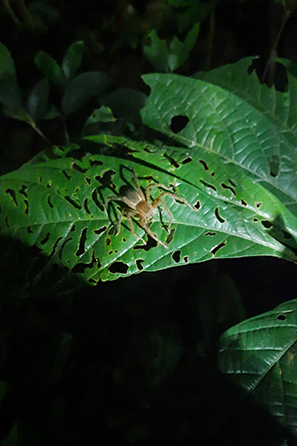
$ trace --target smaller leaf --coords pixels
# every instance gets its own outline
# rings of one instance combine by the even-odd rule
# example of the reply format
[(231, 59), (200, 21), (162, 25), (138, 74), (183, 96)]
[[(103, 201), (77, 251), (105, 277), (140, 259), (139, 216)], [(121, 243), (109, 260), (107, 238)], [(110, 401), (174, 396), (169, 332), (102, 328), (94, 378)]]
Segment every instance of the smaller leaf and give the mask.
[(159, 38), (155, 30), (152, 31), (149, 35), (152, 42), (150, 46), (145, 46), (144, 51), (145, 55), (157, 71), (166, 72), (172, 72), (181, 66), (187, 59), (191, 50), (194, 46), (198, 36), (200, 27), (198, 22), (188, 34), (184, 42), (182, 42), (175, 36), (171, 42), (168, 49), (166, 41)]
[(48, 99), (49, 89), (48, 80), (45, 78), (37, 84), (32, 91), (28, 99), (27, 108), (28, 112), (35, 121), (39, 119), (44, 119), (46, 112), (48, 104)]
[(62, 67), (63, 70), (65, 75), (68, 79), (73, 77), (74, 76), (81, 65), (83, 55), (84, 45), (82, 41), (75, 41), (69, 48), (63, 60)]
[(147, 46), (144, 46), (144, 52), (145, 56), (154, 67), (156, 71), (165, 72), (169, 71), (167, 62), (168, 56), (168, 51), (166, 42), (158, 37), (156, 30), (152, 30), (148, 35), (151, 40), (151, 45)]
[(116, 120), (113, 115), (112, 110), (108, 107), (103, 106), (99, 109), (94, 110), (87, 120), (85, 125), (91, 125), (96, 124), (102, 122), (115, 122)]
[(234, 379), (243, 390), (244, 394), (252, 394), (254, 398), (264, 404), (280, 423), (296, 435), (297, 431), (297, 403), (297, 365), (296, 356), (297, 340), (296, 336), (297, 322), (297, 300), (292, 300), (268, 312), (244, 321), (228, 330), (221, 336), (220, 365), (222, 372), (227, 374)]
[(65, 83), (65, 76), (61, 68), (55, 60), (48, 54), (42, 51), (36, 55), (34, 61), (36, 65), (42, 72), (45, 76), (47, 78), (51, 81), (56, 85), (60, 87), (63, 87)]
[(8, 49), (4, 45), (0, 43), (0, 100), (8, 109), (10, 113), (17, 113), (21, 110), (23, 110), (23, 107), (21, 99), (21, 95), (17, 80), (14, 62), (12, 57)]
[(175, 36), (170, 44), (170, 48), (168, 56), (168, 63), (169, 67), (172, 72), (179, 68), (187, 59), (191, 50), (192, 50), (196, 42), (199, 32), (200, 26), (198, 22), (188, 34), (184, 42), (182, 42)]
[(62, 106), (64, 111), (66, 115), (69, 115), (76, 111), (80, 108), (88, 101), (93, 98), (102, 94), (106, 90), (110, 83), (108, 76), (104, 73), (94, 72), (87, 72), (81, 74), (74, 79), (67, 87), (62, 102)]

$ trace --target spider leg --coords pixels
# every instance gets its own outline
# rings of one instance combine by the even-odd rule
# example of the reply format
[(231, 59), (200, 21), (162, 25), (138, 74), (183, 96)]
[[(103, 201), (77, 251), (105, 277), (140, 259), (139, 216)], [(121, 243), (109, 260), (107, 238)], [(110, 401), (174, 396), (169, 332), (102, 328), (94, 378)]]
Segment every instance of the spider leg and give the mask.
[(145, 197), (139, 185), (137, 177), (135, 170), (135, 168), (133, 168), (133, 180), (136, 190), (140, 196), (143, 201), (145, 201)]
[(151, 230), (146, 224), (144, 220), (145, 219), (140, 219), (139, 222), (140, 226), (144, 229), (146, 233), (158, 243), (160, 244), (167, 249), (168, 249), (168, 246), (166, 245), (161, 241), (158, 238)]
[[(145, 240), (143, 239), (134, 232), (134, 229), (132, 220), (131, 215), (133, 215), (133, 212), (131, 212), (128, 210), (126, 215), (130, 231), (133, 235), (139, 239), (145, 244), (146, 244)], [(143, 229), (145, 229), (142, 225)]]
[(167, 213), (169, 217), (169, 221), (167, 231), (169, 232), (170, 230), (173, 218), (173, 216), (172, 214), (165, 203), (162, 199), (162, 196), (165, 196), (163, 195), (167, 193), (165, 191), (164, 193), (160, 195), (160, 196), (156, 198), (152, 204), (153, 208), (156, 208), (159, 203), (161, 203)]
[(160, 188), (162, 188), (168, 191), (169, 191), (173, 190), (160, 183), (155, 183), (147, 186), (145, 191), (146, 195), (146, 201), (150, 201), (150, 190), (155, 187)]
[(163, 192), (155, 201), (164, 196), (168, 196), (172, 198), (177, 201), (179, 201), (184, 204), (186, 205), (192, 210), (196, 211), (188, 202), (188, 201), (181, 197), (175, 194), (167, 192)]
[(117, 236), (120, 234), (121, 224), (125, 211), (123, 208), (120, 213), (120, 214), (117, 224), (117, 233), (114, 235)]

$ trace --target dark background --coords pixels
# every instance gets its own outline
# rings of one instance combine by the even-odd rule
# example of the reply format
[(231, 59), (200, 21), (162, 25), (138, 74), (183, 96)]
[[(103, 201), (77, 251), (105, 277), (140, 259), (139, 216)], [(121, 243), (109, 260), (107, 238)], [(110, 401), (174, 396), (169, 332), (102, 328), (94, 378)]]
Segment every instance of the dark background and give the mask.
[[(262, 258), (216, 261), (140, 275), (88, 288), (78, 282), (74, 291), (61, 295), (54, 282), (66, 272), (53, 269), (48, 277), (36, 282), (34, 278), (47, 262), (34, 251), (9, 240), (2, 240), (0, 288), (1, 293), (0, 332), (1, 377), (9, 387), (0, 409), (0, 440), (4, 446), (6, 434), (14, 444), (35, 445), (125, 444), (142, 445), (170, 443), (174, 445), (194, 444), (277, 445), (286, 434), (264, 409), (251, 400), (238, 408), (241, 393), (217, 371), (216, 350), (219, 335), (226, 329), (241, 320), (269, 310), (283, 302), (297, 297), (296, 266), (279, 259)], [(168, 1), (100, 1), (92, 0), (38, 1), (6, 1), (0, 3), (0, 40), (10, 51), (15, 61), (19, 83), (25, 96), (42, 77), (32, 61), (39, 50), (46, 51), (60, 63), (71, 42), (83, 39), (85, 48), (82, 71), (98, 70), (108, 73), (113, 78), (113, 88), (128, 87), (147, 93), (140, 75), (154, 70), (142, 53), (149, 31), (156, 29), (160, 37), (169, 40), (176, 34), (182, 40), (197, 20), (202, 23), (196, 46), (177, 73), (188, 76), (200, 70), (208, 70), (252, 55), (260, 56), (256, 67), (260, 80), (281, 89), (285, 88), (281, 70), (277, 64), (269, 62), (271, 54), (297, 61), (297, 18), (294, 3), (263, 0), (201, 2), (204, 7), (185, 30), (180, 31), (182, 8), (176, 8)], [(0, 119), (1, 173), (18, 168), (48, 144), (26, 124), (3, 115)], [(40, 122), (42, 130), (52, 142), (64, 144), (63, 127), (59, 121)], [(75, 133), (90, 111), (86, 110), (68, 121), (70, 135)], [(51, 100), (59, 102), (58, 93), (53, 88)], [(237, 411), (225, 416), (232, 404)]]

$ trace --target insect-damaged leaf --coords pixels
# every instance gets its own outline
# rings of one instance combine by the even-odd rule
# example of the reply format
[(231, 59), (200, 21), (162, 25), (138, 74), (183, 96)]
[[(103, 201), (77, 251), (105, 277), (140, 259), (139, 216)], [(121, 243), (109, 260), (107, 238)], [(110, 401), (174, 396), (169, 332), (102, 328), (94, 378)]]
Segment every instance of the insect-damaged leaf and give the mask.
[[(293, 166), (297, 161), (292, 146), (295, 137), (292, 119), (286, 121), (287, 127), (292, 129), (288, 143), (284, 143), (286, 132), (251, 103), (211, 83), (177, 76), (155, 74), (144, 78), (153, 90), (142, 113), (145, 123), (169, 136), (183, 147), (155, 144), (106, 135), (88, 137), (94, 144), (93, 153), (104, 144), (104, 153), (109, 153), (107, 146), (119, 145), (124, 156), (111, 156), (115, 152), (112, 147), (110, 156), (92, 154), (79, 159), (72, 156), (61, 157), (40, 159), (2, 177), (0, 196), (1, 208), (0, 221), (2, 234), (18, 237), (27, 244), (37, 246), (51, 261), (68, 268), (90, 283), (95, 283), (99, 280), (110, 280), (145, 271), (155, 271), (169, 267), (218, 258), (229, 258), (262, 255), (270, 255), (296, 262), (296, 190), (293, 186), (296, 176)], [(152, 241), (134, 218), (133, 225), (136, 234), (149, 243), (145, 244), (132, 234), (127, 219), (123, 219), (119, 236), (115, 236), (121, 205), (107, 201), (109, 197), (119, 195), (121, 187), (133, 186), (133, 167), (136, 172), (142, 191), (151, 183), (161, 183), (191, 204), (194, 210), (168, 196), (164, 196), (164, 202), (173, 216), (171, 229), (168, 233), (169, 216), (162, 208), (154, 214), (150, 228), (162, 242), (168, 246), (168, 250)], [(178, 116), (187, 117), (179, 127), (172, 119)], [(274, 169), (270, 169), (271, 161), (277, 152), (279, 157)], [(293, 95), (278, 98), (278, 103), (293, 100)], [(161, 189), (155, 188), (152, 192), (152, 200), (161, 194)], [(278, 139), (270, 138), (270, 134), (277, 135)], [(250, 82), (247, 75), (243, 82)]]

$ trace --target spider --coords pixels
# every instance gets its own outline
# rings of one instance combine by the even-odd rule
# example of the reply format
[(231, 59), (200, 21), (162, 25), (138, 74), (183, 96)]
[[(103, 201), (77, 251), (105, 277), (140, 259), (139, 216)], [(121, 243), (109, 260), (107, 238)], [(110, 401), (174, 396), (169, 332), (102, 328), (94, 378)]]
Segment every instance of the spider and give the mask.
[[(127, 218), (129, 227), (132, 234), (138, 238), (144, 243), (147, 243), (134, 232), (132, 217), (139, 218), (139, 224), (150, 237), (167, 249), (169, 247), (164, 243), (158, 239), (157, 235), (152, 232), (148, 225), (153, 216), (158, 205), (161, 204), (165, 210), (169, 217), (169, 222), (167, 230), (169, 232), (173, 218), (172, 214), (169, 210), (162, 198), (168, 196), (186, 205), (193, 210), (192, 206), (184, 199), (172, 193), (171, 189), (160, 183), (151, 184), (147, 186), (144, 194), (139, 185), (135, 170), (133, 167), (133, 182), (135, 186), (135, 189), (131, 187), (124, 187), (123, 194), (115, 197), (109, 197), (107, 201), (118, 201), (124, 203), (126, 206), (121, 211), (117, 224), (117, 231), (116, 236), (119, 235), (122, 220), (124, 216)], [(152, 188), (161, 188), (166, 190), (159, 195), (156, 199), (151, 202), (150, 192)]]

